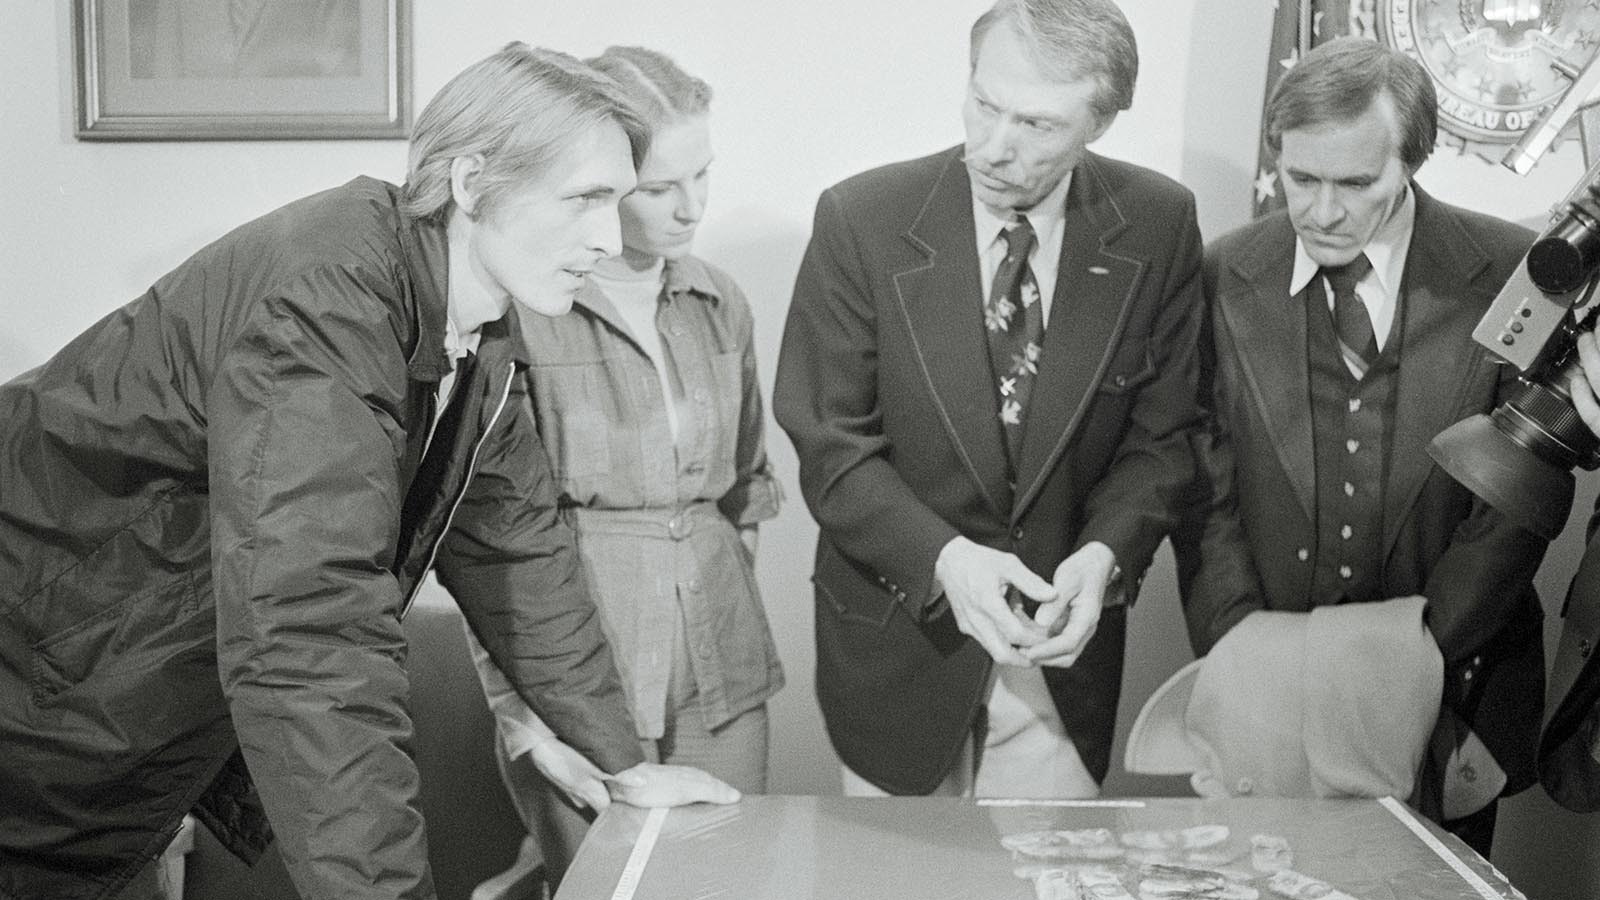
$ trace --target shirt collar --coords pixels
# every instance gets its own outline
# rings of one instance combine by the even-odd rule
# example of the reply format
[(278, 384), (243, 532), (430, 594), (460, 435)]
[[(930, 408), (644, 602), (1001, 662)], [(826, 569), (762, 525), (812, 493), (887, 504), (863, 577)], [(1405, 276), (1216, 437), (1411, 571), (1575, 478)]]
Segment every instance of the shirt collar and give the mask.
[[(1403, 275), (1408, 250), (1415, 222), (1416, 196), (1408, 184), (1399, 208), (1379, 229), (1364, 249), (1369, 261), (1383, 291), (1389, 296), (1397, 296)], [(1295, 260), (1291, 277), (1289, 296), (1298, 296), (1318, 273), (1320, 265), (1312, 259), (1306, 250), (1303, 242), (1297, 235), (1295, 245)]]
[[(712, 275), (708, 264), (694, 256), (686, 256), (679, 260), (667, 261), (664, 266), (663, 282), (665, 294), (670, 302), (687, 291), (716, 303), (721, 301), (722, 293)], [(591, 282), (580, 291), (576, 299), (576, 305), (594, 309), (603, 301), (604, 293)]]
[(665, 291), (670, 300), (685, 292), (691, 292), (704, 297), (716, 303), (722, 301), (721, 292), (712, 276), (708, 265), (694, 256), (688, 256), (681, 259), (667, 262), (665, 269)]
[[(1060, 230), (1064, 224), (1066, 199), (1073, 173), (1069, 171), (1053, 190), (1035, 206), (1023, 213), (1028, 219), (1037, 237), (1038, 246), (1047, 245), (1047, 238)], [(983, 247), (990, 247), (1011, 220), (997, 216), (973, 192), (974, 219), (976, 231)]]
[(468, 354), (477, 352), (482, 334), (481, 328), (464, 335), (460, 332), (452, 315), (446, 315), (443, 349), (452, 369)]

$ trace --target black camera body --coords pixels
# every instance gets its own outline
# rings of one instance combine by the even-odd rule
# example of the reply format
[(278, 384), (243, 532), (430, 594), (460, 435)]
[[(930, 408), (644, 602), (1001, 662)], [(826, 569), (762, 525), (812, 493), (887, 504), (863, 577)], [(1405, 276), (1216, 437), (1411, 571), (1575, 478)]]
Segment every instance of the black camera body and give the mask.
[(1572, 376), (1582, 377), (1576, 351), (1576, 336), (1595, 327), (1596, 312), (1589, 305), (1600, 271), (1600, 166), (1594, 166), (1556, 210), (1554, 221), (1533, 245), (1473, 331), (1474, 339), (1521, 372), (1514, 394), (1489, 414), (1475, 415), (1438, 434), (1430, 444), (1428, 453), (1453, 477), (1522, 526), (1550, 540), (1566, 525), (1575, 484), (1572, 468), (1600, 468), (1600, 441), (1578, 415), (1567, 389)]

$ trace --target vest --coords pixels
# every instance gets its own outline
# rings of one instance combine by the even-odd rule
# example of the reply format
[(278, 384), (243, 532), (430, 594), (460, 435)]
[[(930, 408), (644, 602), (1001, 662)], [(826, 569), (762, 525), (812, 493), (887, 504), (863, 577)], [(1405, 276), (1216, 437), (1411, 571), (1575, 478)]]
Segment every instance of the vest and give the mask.
[(1394, 325), (1382, 352), (1358, 382), (1342, 360), (1333, 320), (1319, 276), (1307, 289), (1308, 363), (1316, 481), (1316, 533), (1310, 606), (1384, 599), (1382, 572), (1384, 497), (1394, 425), (1402, 335), (1403, 308), (1397, 308)]

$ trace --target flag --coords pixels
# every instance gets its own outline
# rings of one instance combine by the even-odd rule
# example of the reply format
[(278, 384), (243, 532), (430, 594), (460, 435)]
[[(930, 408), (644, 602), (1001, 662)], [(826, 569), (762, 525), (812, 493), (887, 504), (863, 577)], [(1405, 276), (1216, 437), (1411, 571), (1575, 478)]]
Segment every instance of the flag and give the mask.
[[(1268, 63), (1263, 100), (1263, 111), (1279, 80), (1309, 50), (1333, 38), (1352, 34), (1377, 40), (1375, 3), (1370, 0), (1270, 0), (1274, 9), (1274, 22), (1268, 52)], [(1253, 187), (1253, 213), (1258, 217), (1283, 207), (1284, 203), (1278, 177), (1276, 156), (1266, 144), (1265, 124), (1263, 120), (1258, 149), (1258, 165)]]

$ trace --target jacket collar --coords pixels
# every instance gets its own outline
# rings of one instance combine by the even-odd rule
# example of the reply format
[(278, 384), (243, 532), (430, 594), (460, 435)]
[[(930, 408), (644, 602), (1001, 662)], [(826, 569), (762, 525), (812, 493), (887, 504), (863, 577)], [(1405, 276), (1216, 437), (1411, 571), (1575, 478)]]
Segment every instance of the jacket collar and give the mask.
[(408, 364), (408, 374), (414, 381), (438, 382), (450, 368), (444, 349), (447, 315), (448, 256), (444, 224), (402, 216), (399, 223), (401, 245), (405, 264), (409, 269), (409, 281), (413, 295), (415, 342)]
[[(400, 222), (400, 240), (409, 274), (415, 312), (416, 339), (408, 364), (408, 374), (414, 381), (437, 382), (452, 368), (444, 350), (448, 315), (448, 254), (446, 230), (443, 224), (402, 216)], [(517, 304), (513, 301), (499, 321), (506, 327), (494, 329), (495, 333), (519, 334)], [(512, 359), (525, 367), (531, 361), (521, 340), (512, 340), (508, 351)], [(482, 333), (487, 338), (490, 333), (487, 323)]]
[(970, 185), (958, 146), (947, 151), (923, 202), (903, 235), (912, 252), (905, 266), (892, 273), (902, 314), (913, 337), (922, 373), (965, 468), (998, 515), (1021, 518), (1061, 458), (1098, 387), (1125, 325), (1128, 303), (1146, 265), (1136, 248), (1122, 248), (1115, 244), (1127, 221), (1097, 156), (1087, 153), (1075, 168), (1066, 200), (1066, 223), (1041, 372), (1031, 394), (1028, 425), (1012, 485), (1006, 481), (1006, 456), (982, 318), (982, 291)]

